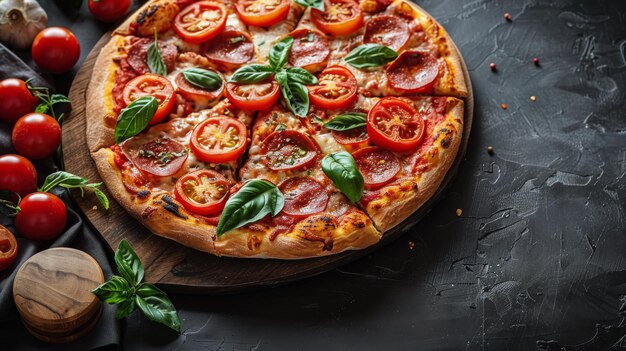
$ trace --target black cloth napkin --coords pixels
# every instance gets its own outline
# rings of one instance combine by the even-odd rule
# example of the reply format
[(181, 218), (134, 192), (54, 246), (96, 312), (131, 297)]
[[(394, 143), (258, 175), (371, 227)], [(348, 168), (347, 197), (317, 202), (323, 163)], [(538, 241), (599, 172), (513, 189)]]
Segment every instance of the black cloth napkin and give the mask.
[[(92, 331), (75, 342), (57, 345), (46, 344), (31, 336), (22, 325), (12, 297), (12, 290), (13, 280), (18, 269), (24, 261), (39, 251), (52, 247), (72, 247), (83, 251), (89, 254), (97, 260), (107, 278), (113, 274), (109, 253), (100, 238), (83, 220), (72, 204), (66, 190), (54, 193), (63, 199), (68, 209), (68, 218), (65, 232), (53, 242), (34, 242), (16, 235), (18, 243), (18, 257), (11, 267), (0, 273), (0, 341), (0, 349), (9, 350), (85, 350), (105, 348), (115, 348), (119, 346), (121, 337), (119, 321), (115, 317), (115, 307), (107, 304), (103, 305), (102, 315), (98, 323)], [(0, 80), (7, 78), (31, 79), (31, 85), (53, 88), (51, 84), (22, 61), (4, 46), (0, 44)], [(58, 170), (58, 163), (53, 157), (33, 163), (38, 173), (40, 185), (48, 173)], [(14, 153), (11, 143), (11, 126), (0, 122), (0, 154)], [(16, 234), (12, 218), (0, 216), (0, 223)]]

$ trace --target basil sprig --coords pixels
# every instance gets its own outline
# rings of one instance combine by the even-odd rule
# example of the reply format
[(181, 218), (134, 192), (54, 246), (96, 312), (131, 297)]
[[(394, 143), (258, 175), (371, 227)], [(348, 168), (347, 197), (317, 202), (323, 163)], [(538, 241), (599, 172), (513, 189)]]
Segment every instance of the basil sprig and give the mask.
[(220, 76), (216, 73), (212, 71), (204, 69), (198, 68), (189, 68), (182, 71), (182, 74), (186, 81), (195, 86), (201, 88), (210, 90), (214, 90), (219, 88), (222, 84), (222, 80)]
[(127, 139), (136, 135), (145, 129), (156, 112), (158, 107), (158, 101), (153, 96), (143, 96), (130, 103), (127, 107), (123, 109), (119, 115), (115, 131), (115, 140), (118, 144)]
[(341, 192), (347, 196), (350, 201), (355, 202), (359, 201), (363, 195), (364, 187), (364, 179), (358, 168), (354, 159), (351, 154), (345, 151), (328, 154), (322, 160), (322, 169), (327, 176), (332, 180), (334, 184)]
[(243, 187), (228, 200), (222, 213), (216, 229), (216, 233), (218, 237), (231, 230), (259, 220), (270, 213), (275, 216), (281, 211), (284, 205), (284, 199), (283, 195), (275, 185), (265, 180), (254, 179), (245, 183)]
[(288, 61), (289, 53), (293, 44), (293, 37), (286, 37), (271, 48), (269, 55), (269, 65), (253, 64), (239, 68), (231, 77), (229, 81), (233, 82), (249, 84), (264, 81), (274, 75), (274, 78), (281, 88), (281, 92), (288, 108), (296, 115), (302, 117), (306, 117), (309, 109), (309, 100), (308, 91), (305, 85), (317, 84), (317, 78), (309, 72), (304, 69), (297, 67), (285, 67)]
[(71, 189), (78, 188), (81, 193), (81, 197), (84, 197), (85, 189), (91, 189), (104, 208), (108, 211), (110, 204), (108, 198), (99, 188), (102, 184), (102, 182), (96, 183), (89, 183), (89, 180), (65, 171), (57, 171), (47, 176), (43, 184), (39, 189), (40, 192), (48, 192), (58, 186), (67, 189)]
[(385, 46), (377, 44), (363, 44), (352, 50), (344, 59), (347, 63), (356, 68), (360, 68), (377, 67), (382, 66), (398, 57), (398, 53), (394, 50)]
[(339, 131), (343, 131), (361, 127), (366, 125), (366, 114), (357, 112), (350, 112), (342, 114), (336, 116), (331, 120), (325, 123), (324, 127), (330, 130)]
[(317, 9), (321, 11), (325, 10), (324, 4), (324, 0), (294, 0), (296, 3), (300, 5), (305, 7), (309, 7)]
[(163, 324), (180, 333), (180, 320), (175, 308), (164, 292), (151, 284), (142, 282), (144, 275), (144, 268), (131, 246), (126, 240), (121, 240), (115, 254), (115, 260), (120, 276), (114, 275), (107, 281), (91, 291), (100, 299), (108, 303), (118, 305), (115, 317), (119, 319), (127, 317), (138, 308), (151, 320)]
[(38, 98), (40, 102), (35, 108), (35, 112), (49, 114), (58, 121), (61, 122), (63, 116), (62, 112), (58, 117), (56, 114), (55, 105), (65, 103), (71, 103), (67, 96), (60, 94), (51, 94), (48, 88), (44, 87), (36, 87), (30, 86), (30, 80), (26, 80), (27, 87), (32, 95)]
[(155, 74), (163, 76), (167, 74), (167, 68), (165, 64), (164, 60), (158, 47), (157, 33), (155, 29), (155, 37), (153, 42), (149, 46), (147, 50), (147, 64), (151, 72)]

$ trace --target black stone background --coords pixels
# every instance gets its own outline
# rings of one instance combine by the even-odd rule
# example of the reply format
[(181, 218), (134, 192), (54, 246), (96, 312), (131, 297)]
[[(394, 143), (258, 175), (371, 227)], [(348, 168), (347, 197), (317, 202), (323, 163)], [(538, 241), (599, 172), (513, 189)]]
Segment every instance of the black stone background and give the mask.
[[(136, 314), (125, 321), (124, 349), (227, 350), (536, 350), (626, 350), (626, 305), (626, 225), (624, 205), (626, 200), (626, 122), (624, 96), (626, 81), (626, 1), (522, 0), (485, 1), (430, 0), (417, 2), (445, 27), (461, 50), (471, 74), (476, 104), (468, 151), (457, 178), (446, 197), (410, 233), (368, 257), (316, 277), (283, 286), (227, 296), (170, 295), (180, 314), (183, 330), (180, 337)], [(51, 0), (40, 0), (50, 17), (49, 24), (67, 26), (80, 38), (83, 59), (102, 34), (111, 27), (94, 21), (84, 6), (79, 15), (70, 15)], [(69, 90), (72, 74), (56, 77), (59, 90)], [(498, 73), (491, 73), (489, 63), (496, 62)], [(513, 22), (505, 22), (503, 13), (510, 12)], [(490, 144), (496, 152), (492, 157), (485, 150)], [(540, 68), (533, 65), (533, 57), (540, 58)]]

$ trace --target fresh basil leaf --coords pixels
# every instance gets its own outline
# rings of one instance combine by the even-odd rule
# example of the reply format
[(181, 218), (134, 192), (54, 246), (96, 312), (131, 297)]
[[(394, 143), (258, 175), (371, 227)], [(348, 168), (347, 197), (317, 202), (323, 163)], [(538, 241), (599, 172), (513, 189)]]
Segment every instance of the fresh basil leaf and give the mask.
[(51, 106), (46, 103), (41, 103), (36, 106), (35, 111), (37, 113), (47, 113)]
[(325, 123), (324, 127), (330, 130), (339, 131), (343, 131), (361, 127), (366, 125), (366, 114), (364, 113), (352, 112), (336, 115), (333, 119)]
[(164, 60), (158, 47), (157, 34), (155, 30), (155, 37), (153, 42), (149, 46), (147, 50), (147, 64), (151, 72), (158, 75), (165, 76), (167, 73), (167, 68), (165, 64)]
[(399, 54), (391, 48), (377, 44), (364, 44), (353, 49), (344, 59), (347, 63), (356, 68), (365, 68), (382, 66), (389, 62), (394, 60)]
[(305, 69), (298, 67), (288, 67), (284, 70), (286, 70), (289, 81), (304, 84), (306, 85), (317, 84), (318, 82), (317, 78)]
[(308, 114), (309, 106), (309, 97), (307, 88), (303, 84), (289, 81), (288, 75), (285, 70), (281, 70), (275, 75), (275, 79), (279, 84), (284, 99), (290, 111), (292, 111), (296, 116), (304, 117)]
[(122, 240), (118, 246), (114, 257), (118, 270), (123, 278), (127, 280), (132, 287), (137, 286), (142, 280), (144, 276), (144, 269), (140, 260), (130, 245), (128, 241)]
[(104, 208), (106, 210), (108, 210), (110, 207), (110, 203), (106, 194), (99, 189), (95, 188), (94, 189), (94, 193), (97, 198)]
[(133, 298), (119, 302), (117, 305), (117, 310), (115, 316), (117, 319), (121, 319), (126, 317), (136, 310), (136, 306), (135, 299), (133, 296)]
[(300, 5), (305, 7), (309, 7), (317, 9), (321, 11), (325, 11), (324, 4), (324, 0), (294, 0), (296, 3)]
[(198, 68), (190, 68), (182, 71), (182, 73), (186, 81), (195, 86), (201, 88), (210, 90), (214, 90), (219, 88), (222, 84), (222, 80), (220, 76), (216, 73), (212, 71), (204, 69)]
[(115, 131), (115, 139), (118, 144), (127, 139), (136, 135), (146, 128), (157, 110), (158, 106), (158, 101), (153, 96), (143, 96), (132, 102), (125, 108), (120, 113)]
[(271, 48), (269, 54), (269, 61), (270, 65), (275, 72), (279, 70), (285, 66), (288, 60), (289, 53), (291, 48), (293, 44), (293, 38), (289, 36), (283, 39)]
[(57, 186), (61, 186), (65, 185), (70, 186), (83, 186), (87, 184), (88, 180), (79, 176), (63, 171), (57, 171), (47, 176), (45, 180), (43, 185), (39, 189), (40, 192), (48, 192)]
[(351, 154), (345, 151), (328, 154), (322, 160), (322, 169), (326, 175), (330, 178), (338, 189), (347, 196), (350, 201), (355, 202), (359, 201), (362, 196), (364, 188), (364, 180), (362, 175), (357, 167), (354, 159)]
[(50, 98), (50, 103), (53, 105), (60, 103), (70, 103), (70, 102), (69, 98), (64, 95), (60, 94), (52, 94)]
[(143, 283), (136, 289), (136, 293), (140, 296), (142, 297), (157, 296), (166, 296), (166, 294), (161, 290), (155, 286), (151, 284), (147, 283)]
[(94, 289), (91, 292), (97, 296), (101, 300), (110, 304), (117, 304), (128, 300), (132, 300), (132, 295), (131, 288), (127, 280), (119, 276), (113, 275), (111, 279), (105, 282)]
[(147, 317), (151, 320), (162, 324), (180, 333), (180, 320), (174, 306), (169, 299), (165, 296), (156, 295), (144, 297), (137, 295), (135, 297), (135, 302)]
[(257, 83), (265, 80), (269, 78), (274, 72), (272, 67), (259, 64), (251, 64), (240, 68), (234, 72), (229, 81), (231, 82), (244, 83)]
[(284, 205), (284, 197), (278, 188), (270, 182), (263, 180), (256, 179), (246, 182), (239, 191), (229, 198), (219, 220), (216, 231), (218, 237), (231, 230), (259, 220), (270, 213), (275, 216), (281, 211)]

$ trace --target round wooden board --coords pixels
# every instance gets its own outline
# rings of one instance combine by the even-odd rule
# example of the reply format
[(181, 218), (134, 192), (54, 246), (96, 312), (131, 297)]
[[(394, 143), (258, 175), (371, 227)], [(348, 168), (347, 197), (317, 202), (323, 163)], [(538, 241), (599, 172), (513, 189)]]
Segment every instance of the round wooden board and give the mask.
[[(109, 211), (93, 208), (98, 202), (94, 196), (90, 194), (75, 199), (88, 221), (103, 237), (112, 249), (116, 249), (118, 244), (123, 238), (130, 242), (141, 259), (146, 269), (146, 281), (158, 284), (166, 290), (205, 293), (229, 293), (255, 287), (276, 285), (312, 276), (335, 268), (369, 254), (397, 238), (424, 217), (434, 206), (456, 174), (465, 153), (472, 124), (474, 103), (470, 78), (467, 68), (463, 62), (464, 74), (469, 93), (465, 101), (464, 133), (459, 151), (455, 162), (447, 174), (436, 194), (421, 208), (400, 224), (385, 234), (381, 241), (365, 250), (346, 252), (332, 256), (302, 260), (244, 259), (218, 257), (183, 246), (173, 241), (162, 238), (152, 233), (133, 218), (116, 201), (111, 201), (111, 207)], [(98, 42), (88, 56), (74, 79), (69, 95), (72, 105), (72, 110), (63, 127), (63, 156), (66, 171), (85, 177), (94, 182), (102, 181), (89, 154), (85, 134), (85, 112), (86, 92), (99, 51), (109, 40), (111, 34), (105, 34)]]

